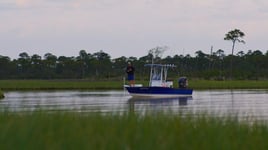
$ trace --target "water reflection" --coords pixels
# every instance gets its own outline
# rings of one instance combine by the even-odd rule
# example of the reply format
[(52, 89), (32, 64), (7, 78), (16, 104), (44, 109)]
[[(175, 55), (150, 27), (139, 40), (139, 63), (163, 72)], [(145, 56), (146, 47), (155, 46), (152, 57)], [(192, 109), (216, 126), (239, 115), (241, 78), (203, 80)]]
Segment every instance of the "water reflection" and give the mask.
[(132, 97), (128, 99), (129, 109), (130, 112), (140, 112), (147, 113), (151, 111), (164, 111), (162, 110), (171, 111), (178, 111), (180, 107), (186, 106), (188, 101), (193, 99), (192, 96), (184, 96), (184, 97), (166, 98), (144, 98), (137, 97), (139, 98)]
[(175, 114), (179, 113), (188, 114), (186, 113), (195, 114), (200, 114), (204, 112), (208, 114), (222, 117), (223, 116), (237, 116), (240, 118), (255, 118), (263, 120), (268, 120), (268, 90), (209, 90), (199, 91), (195, 90), (192, 97), (165, 98), (157, 99), (131, 98), (128, 94), (123, 91), (33, 91), (35, 92), (27, 91), (17, 91), (5, 92), (5, 98), (0, 101), (0, 111), (10, 110), (11, 111), (32, 111), (40, 108), (47, 111), (60, 110), (58, 111), (98, 112), (107, 113), (105, 112), (119, 113), (134, 112), (143, 114), (147, 112), (156, 113), (161, 111), (166, 112), (171, 112)]
[(176, 104), (181, 105), (187, 105), (187, 101), (193, 99), (192, 96), (187, 96), (183, 97), (167, 98), (150, 98), (142, 97), (144, 98), (137, 97), (133, 97), (129, 98), (128, 102), (131, 103), (141, 104), (145, 104), (149, 103), (155, 105), (153, 104), (158, 105)]
[(98, 111), (102, 112), (121, 111), (125, 104), (126, 97), (124, 95), (121, 91), (37, 91), (33, 92), (25, 91), (16, 91), (14, 92), (6, 92), (5, 94), (6, 98), (0, 101), (0, 110), (19, 111), (32, 111), (38, 109), (46, 110), (49, 111), (53, 110), (68, 111), (81, 111), (94, 112)]

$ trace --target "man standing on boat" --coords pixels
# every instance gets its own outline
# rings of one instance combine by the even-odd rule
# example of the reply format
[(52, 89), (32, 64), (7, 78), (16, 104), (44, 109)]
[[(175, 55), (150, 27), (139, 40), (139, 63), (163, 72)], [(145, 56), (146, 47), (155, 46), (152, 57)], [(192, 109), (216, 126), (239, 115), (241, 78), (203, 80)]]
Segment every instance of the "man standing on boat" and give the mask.
[(130, 86), (134, 86), (135, 85), (135, 81), (134, 76), (135, 69), (132, 65), (131, 62), (128, 62), (128, 65), (126, 69), (126, 72), (128, 76), (128, 79)]

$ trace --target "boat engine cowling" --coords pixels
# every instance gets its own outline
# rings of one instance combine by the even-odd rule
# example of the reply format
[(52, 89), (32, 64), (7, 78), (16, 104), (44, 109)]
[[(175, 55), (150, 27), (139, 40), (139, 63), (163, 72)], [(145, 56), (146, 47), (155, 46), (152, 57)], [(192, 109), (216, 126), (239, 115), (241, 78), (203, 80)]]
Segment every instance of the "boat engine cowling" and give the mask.
[(188, 86), (188, 81), (186, 77), (180, 77), (178, 80), (178, 84), (179, 88), (187, 88)]

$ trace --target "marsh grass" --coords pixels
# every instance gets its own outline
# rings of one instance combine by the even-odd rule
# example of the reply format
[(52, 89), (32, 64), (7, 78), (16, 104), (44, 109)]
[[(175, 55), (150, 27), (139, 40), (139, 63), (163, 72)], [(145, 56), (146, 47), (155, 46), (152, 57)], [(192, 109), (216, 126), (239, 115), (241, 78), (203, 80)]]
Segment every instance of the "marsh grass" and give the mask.
[[(4, 90), (71, 90), (76, 89), (81, 90), (85, 89), (86, 90), (104, 90), (119, 89), (117, 90), (123, 89), (123, 81), (100, 81), (80, 80), (0, 80), (0, 89)], [(195, 89), (268, 89), (268, 80), (262, 80), (258, 81), (256, 80), (236, 80), (232, 81), (226, 80), (226, 81), (204, 80), (190, 80), (189, 83), (189, 87)], [(148, 85), (148, 82), (144, 81), (137, 81), (135, 82), (141, 84), (145, 85)], [(174, 81), (174, 87), (177, 87), (177, 81)]]
[(0, 80), (0, 88), (2, 88), (2, 90), (68, 90), (79, 89), (83, 90), (84, 89), (97, 90), (104, 89), (102, 90), (109, 89), (123, 89), (123, 84), (122, 82), (114, 81), (99, 81), (79, 80)]
[(206, 117), (206, 115), (201, 115), (197, 117), (190, 115), (183, 117), (179, 115), (177, 116), (160, 113), (153, 115), (146, 115), (142, 116), (135, 114), (125, 114), (121, 115), (109, 114), (103, 115), (99, 113), (94, 113), (60, 112), (50, 113), (42, 111), (37, 111), (29, 113), (14, 113), (7, 111), (0, 113), (0, 145), (1, 149), (80, 149), (146, 149), (187, 149), (191, 150), (196, 149), (204, 149), (209, 150), (222, 149), (226, 149), (230, 150), (235, 149), (257, 149), (259, 150), (268, 148), (267, 137), (268, 139), (268, 129), (266, 125), (258, 122), (251, 124), (244, 122), (238, 122), (237, 120), (230, 118), (221, 119), (217, 118)]
[(228, 80), (224, 81), (208, 80), (191, 80), (193, 81), (189, 81), (189, 85), (191, 88), (198, 89), (268, 89), (268, 80)]
[(3, 92), (0, 90), (0, 99), (3, 99), (5, 97)]

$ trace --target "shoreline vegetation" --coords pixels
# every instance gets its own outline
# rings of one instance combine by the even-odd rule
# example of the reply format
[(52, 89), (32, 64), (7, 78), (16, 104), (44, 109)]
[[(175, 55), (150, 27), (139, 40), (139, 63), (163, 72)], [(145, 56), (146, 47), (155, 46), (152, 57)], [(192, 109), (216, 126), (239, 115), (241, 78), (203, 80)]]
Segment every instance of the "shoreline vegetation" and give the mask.
[(66, 149), (157, 149), (204, 149), (208, 150), (223, 149), (254, 149), (263, 150), (268, 148), (267, 137), (268, 139), (268, 127), (264, 123), (256, 122), (249, 124), (245, 122), (241, 122), (234, 118), (228, 118), (206, 117), (206, 115), (195, 116), (191, 115), (186, 116), (180, 115), (171, 115), (162, 113), (158, 113), (154, 115), (145, 114), (141, 116), (133, 113), (119, 115), (113, 114), (104, 115), (100, 113), (85, 114), (74, 112), (59, 112), (49, 113), (42, 111), (37, 111), (29, 113), (0, 112), (0, 139), (2, 149)]
[(0, 99), (3, 99), (5, 97), (3, 92), (0, 90)]
[[(123, 89), (123, 81), (103, 81), (81, 80), (75, 80), (72, 79), (68, 80), (0, 80), (0, 96), (3, 95), (1, 91), (26, 90), (119, 90)], [(189, 87), (195, 90), (199, 90), (222, 89), (268, 89), (268, 80), (226, 80), (222, 81), (210, 80), (189, 80)], [(142, 84), (145, 86), (149, 83), (146, 81), (136, 81), (136, 84)], [(178, 87), (177, 81), (173, 81), (174, 83), (174, 87)]]

